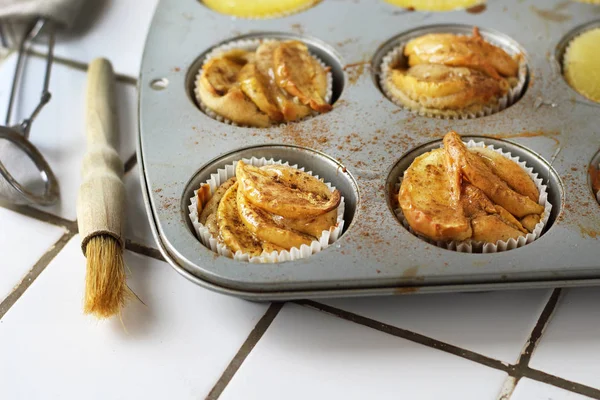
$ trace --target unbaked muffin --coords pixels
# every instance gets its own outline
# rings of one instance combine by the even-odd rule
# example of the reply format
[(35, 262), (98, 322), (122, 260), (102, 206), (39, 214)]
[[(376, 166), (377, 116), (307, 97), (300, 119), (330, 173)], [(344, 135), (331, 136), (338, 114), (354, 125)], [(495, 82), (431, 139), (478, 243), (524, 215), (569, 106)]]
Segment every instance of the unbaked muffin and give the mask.
[(593, 101), (600, 102), (600, 28), (595, 28), (584, 32), (572, 40), (568, 45), (564, 55), (563, 64), (563, 70), (565, 78), (571, 87), (584, 96)]

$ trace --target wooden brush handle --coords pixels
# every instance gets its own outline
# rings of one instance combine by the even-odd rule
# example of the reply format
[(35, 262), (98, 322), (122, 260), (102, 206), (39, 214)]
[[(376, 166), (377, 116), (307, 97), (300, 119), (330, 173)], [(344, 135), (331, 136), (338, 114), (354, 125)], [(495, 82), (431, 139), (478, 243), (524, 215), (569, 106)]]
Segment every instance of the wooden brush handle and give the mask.
[(123, 249), (122, 232), (122, 224), (124, 213), (125, 191), (123, 181), (123, 166), (116, 149), (118, 141), (118, 125), (115, 94), (115, 79), (113, 70), (109, 61), (100, 58), (91, 62), (88, 71), (86, 98), (86, 130), (87, 144), (82, 171), (83, 178), (78, 197), (77, 210), (79, 233), (82, 238), (82, 249), (85, 255), (87, 242), (93, 237), (100, 234), (110, 235), (119, 241)]

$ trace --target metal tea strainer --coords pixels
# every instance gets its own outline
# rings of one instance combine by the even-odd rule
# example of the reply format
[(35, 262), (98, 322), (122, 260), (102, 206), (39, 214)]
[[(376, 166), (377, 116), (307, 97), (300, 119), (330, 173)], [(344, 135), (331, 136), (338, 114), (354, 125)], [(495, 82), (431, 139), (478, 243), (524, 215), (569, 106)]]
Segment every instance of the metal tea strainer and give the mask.
[[(14, 171), (11, 173), (3, 161), (3, 153), (0, 153), (0, 198), (13, 203), (47, 205), (54, 203), (58, 199), (59, 193), (58, 183), (49, 165), (40, 152), (28, 139), (33, 121), (45, 104), (50, 101), (51, 95), (48, 90), (51, 68), (53, 60), (54, 36), (53, 23), (43, 18), (35, 20), (25, 31), (19, 43), (17, 63), (15, 69), (7, 112), (4, 126), (0, 126), (0, 141), (7, 141), (5, 149), (11, 153), (11, 157), (22, 159), (28, 158), (39, 172), (39, 176), (44, 186), (43, 190), (33, 190), (30, 186), (25, 184), (14, 177)], [(23, 71), (23, 60), (28, 45), (39, 35), (42, 30), (48, 35), (48, 49), (43, 87), (40, 100), (38, 104), (29, 117), (16, 124), (11, 125), (11, 115), (15, 101), (18, 84)], [(0, 38), (5, 46), (6, 39), (3, 33), (2, 24), (0, 20)]]

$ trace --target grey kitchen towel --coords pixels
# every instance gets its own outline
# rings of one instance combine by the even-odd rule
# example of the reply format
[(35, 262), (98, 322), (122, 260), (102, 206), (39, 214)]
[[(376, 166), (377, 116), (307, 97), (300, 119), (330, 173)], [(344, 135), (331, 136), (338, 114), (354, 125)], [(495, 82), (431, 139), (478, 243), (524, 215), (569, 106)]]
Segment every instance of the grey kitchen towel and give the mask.
[(25, 21), (40, 17), (45, 17), (56, 22), (63, 27), (68, 28), (72, 26), (82, 5), (85, 0), (0, 0), (0, 18), (12, 21)]

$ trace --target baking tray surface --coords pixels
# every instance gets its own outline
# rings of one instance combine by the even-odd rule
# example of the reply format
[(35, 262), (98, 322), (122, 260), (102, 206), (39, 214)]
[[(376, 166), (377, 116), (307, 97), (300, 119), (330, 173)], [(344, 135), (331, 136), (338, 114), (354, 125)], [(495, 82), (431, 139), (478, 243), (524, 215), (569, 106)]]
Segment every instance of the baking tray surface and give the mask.
[[(600, 278), (598, 243), (600, 227), (600, 208), (591, 191), (587, 170), (600, 147), (600, 107), (572, 90), (562, 77), (558, 59), (564, 50), (564, 39), (583, 24), (600, 25), (600, 6), (552, 1), (490, 1), (483, 12), (473, 13), (464, 10), (440, 13), (410, 12), (382, 2), (325, 0), (307, 11), (279, 19), (258, 20), (236, 19), (214, 12), (195, 1), (160, 0), (149, 32), (139, 80), (139, 138), (138, 157), (149, 219), (162, 253), (179, 272), (197, 283), (229, 294), (256, 299), (276, 299), (454, 290), (501, 287), (533, 287), (570, 284), (589, 284)], [(390, 186), (403, 156), (440, 145), (436, 142), (451, 129), (465, 137), (485, 141), (527, 158), (550, 186), (554, 200), (552, 222), (541, 238), (523, 247), (498, 254), (465, 254), (438, 248), (415, 237), (400, 224), (389, 207)], [(207, 172), (207, 168), (249, 153), (283, 159), (289, 157), (333, 183), (343, 181), (343, 194), (350, 199), (351, 209), (344, 235), (329, 248), (306, 259), (276, 264), (244, 264), (212, 253), (197, 240), (186, 217), (190, 194)], [(401, 34), (426, 27), (445, 31), (480, 26), (484, 35), (500, 35), (518, 43), (528, 61), (529, 81), (523, 97), (511, 107), (490, 116), (469, 120), (443, 120), (418, 116), (400, 108), (384, 97), (377, 84), (377, 62)], [(310, 49), (335, 68), (334, 110), (302, 122), (264, 129), (237, 127), (215, 121), (198, 109), (190, 90), (193, 78), (207, 51), (222, 42), (243, 37), (258, 37), (266, 35), (296, 38), (306, 41)]]

